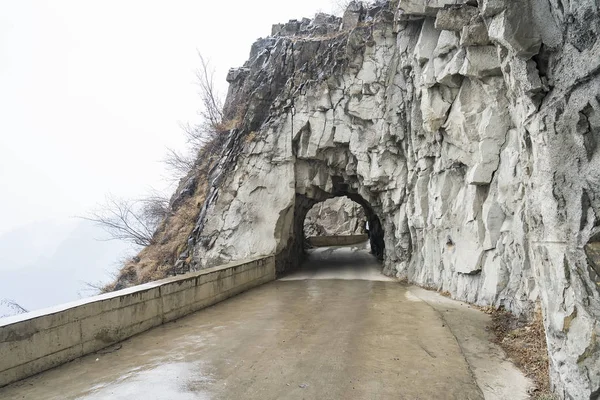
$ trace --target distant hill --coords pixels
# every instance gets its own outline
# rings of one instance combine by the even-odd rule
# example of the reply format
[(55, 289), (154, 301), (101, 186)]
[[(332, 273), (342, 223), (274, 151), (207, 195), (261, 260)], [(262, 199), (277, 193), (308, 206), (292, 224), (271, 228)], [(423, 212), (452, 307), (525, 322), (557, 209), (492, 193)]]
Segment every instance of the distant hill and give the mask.
[(66, 239), (68, 235), (72, 233), (81, 221), (74, 219), (67, 219), (63, 221), (55, 220), (46, 220), (22, 226), (10, 231), (0, 234), (0, 272), (9, 269), (16, 269), (36, 263), (39, 258), (46, 257), (54, 253), (62, 241)]
[[(106, 236), (103, 230), (88, 221), (70, 220), (63, 223), (40, 223), (20, 228), (0, 236), (0, 299), (10, 299), (30, 311), (71, 301), (97, 294), (86, 283), (98, 284), (109, 282), (112, 278), (111, 273), (117, 269), (119, 259), (131, 251), (131, 247), (125, 243), (117, 241), (104, 241), (98, 240)], [(5, 304), (0, 306), (0, 316), (14, 314), (15, 310)]]

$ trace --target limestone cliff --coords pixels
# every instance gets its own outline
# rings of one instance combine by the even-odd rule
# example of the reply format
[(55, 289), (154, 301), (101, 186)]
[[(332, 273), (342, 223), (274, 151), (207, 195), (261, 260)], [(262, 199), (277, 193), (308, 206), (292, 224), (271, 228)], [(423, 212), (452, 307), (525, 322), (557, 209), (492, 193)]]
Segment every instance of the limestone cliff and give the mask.
[(278, 271), (293, 268), (302, 255), (303, 224), (307, 211), (316, 203), (332, 197), (347, 196), (364, 207), (372, 232), (371, 238), (384, 260), (385, 273), (452, 293), (452, 297), (481, 305), (503, 306), (518, 314), (530, 315), (538, 301), (543, 310), (554, 389), (563, 398), (597, 400), (600, 394), (600, 155), (600, 13), (597, 0), (399, 0), (366, 6), (352, 2), (342, 19), (324, 15), (274, 26), (272, 36), (255, 42), (246, 65), (230, 72), (226, 118), (240, 118), (239, 128), (231, 131), (219, 162), (210, 174), (207, 197), (184, 255), (193, 269), (257, 255), (277, 254)]
[(366, 233), (365, 226), (366, 218), (364, 210), (361, 206), (345, 197), (339, 197), (328, 199), (315, 205), (308, 211), (304, 224), (304, 237), (319, 236), (352, 235), (360, 235)]

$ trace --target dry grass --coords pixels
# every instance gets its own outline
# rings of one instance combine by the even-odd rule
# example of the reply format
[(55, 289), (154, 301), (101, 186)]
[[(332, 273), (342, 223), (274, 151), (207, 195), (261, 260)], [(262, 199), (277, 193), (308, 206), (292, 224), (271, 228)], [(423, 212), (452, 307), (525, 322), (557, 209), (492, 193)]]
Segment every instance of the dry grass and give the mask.
[(536, 389), (532, 396), (535, 400), (552, 400), (556, 398), (550, 390), (549, 373), (549, 364), (546, 340), (541, 311), (536, 312), (535, 318), (531, 321), (524, 321), (517, 318), (508, 311), (486, 307), (483, 311), (491, 315), (492, 321), (490, 328), (496, 336), (496, 343), (502, 347), (513, 362), (530, 378), (535, 382)]
[[(500, 345), (517, 367), (525, 373), (535, 383), (535, 389), (531, 396), (533, 400), (557, 400), (556, 396), (550, 390), (548, 353), (546, 339), (541, 310), (537, 311), (533, 320), (529, 321), (518, 318), (508, 311), (490, 306), (484, 307), (473, 306), (492, 316), (492, 322), (489, 328), (495, 335), (495, 343)], [(434, 287), (420, 286), (424, 289), (437, 292), (442, 296), (451, 298), (451, 293), (447, 291), (440, 291)]]
[(306, 36), (293, 37), (290, 39), (294, 42), (301, 41), (322, 41), (334, 39), (344, 36), (348, 36), (352, 30), (356, 29), (365, 28), (370, 28), (374, 26), (374, 21), (360, 21), (355, 28), (335, 31), (330, 32), (322, 35)]
[(193, 197), (186, 199), (174, 215), (169, 217), (165, 222), (163, 230), (159, 232), (159, 237), (156, 245), (147, 247), (140, 252), (139, 257), (140, 261), (136, 265), (139, 280), (139, 284), (164, 278), (167, 276), (175, 263), (180, 253), (184, 251), (188, 239), (191, 234), (197, 220), (199, 212), (205, 199), (205, 194), (206, 184), (201, 184)]
[(370, 27), (374, 26), (374, 21), (370, 20), (372, 21), (362, 21), (358, 22), (357, 27), (359, 28)]
[[(188, 240), (195, 226), (208, 189), (207, 174), (217, 161), (217, 157), (208, 153), (211, 146), (207, 146), (200, 158), (205, 155), (204, 161), (196, 169), (193, 173), (198, 175), (198, 183), (194, 194), (182, 202), (176, 210), (161, 223), (154, 236), (155, 243), (142, 249), (137, 256), (126, 261), (118, 274), (117, 279), (103, 288), (103, 292), (115, 291), (119, 282), (132, 286), (165, 278), (173, 273), (174, 266), (180, 254), (186, 249)], [(192, 259), (187, 259), (188, 264)]]
[[(243, 124), (243, 118), (247, 110), (247, 104), (242, 104), (237, 107), (234, 118), (224, 118), (219, 122), (214, 122), (207, 128), (210, 132), (210, 139), (202, 145), (198, 151), (197, 160), (192, 169), (181, 182), (186, 182), (190, 177), (195, 177), (197, 181), (195, 192), (177, 205), (159, 226), (153, 237), (153, 244), (142, 249), (136, 257), (126, 261), (117, 276), (116, 281), (103, 287), (102, 292), (110, 292), (125, 286), (133, 286), (165, 278), (181, 271), (176, 271), (175, 266), (180, 256), (187, 248), (188, 240), (194, 229), (207, 194), (208, 188), (208, 173), (218, 163), (222, 148), (228, 136), (232, 130), (241, 128)], [(185, 261), (185, 265), (189, 266), (192, 260), (190, 255)], [(207, 121), (212, 121), (213, 119), (207, 117)]]
[(255, 138), (257, 134), (255, 131), (250, 131), (252, 132), (248, 133), (245, 139), (245, 142), (248, 143), (252, 142)]
[(118, 281), (125, 281), (133, 285), (141, 284), (161, 279), (169, 276), (178, 257), (185, 249), (187, 241), (193, 230), (206, 194), (206, 183), (200, 183), (193, 197), (186, 199), (174, 215), (168, 217), (163, 223), (157, 232), (157, 240), (155, 244), (146, 247), (134, 258), (127, 261), (120, 271), (117, 281), (106, 286), (103, 291), (113, 291)]
[(224, 121), (218, 124), (214, 127), (214, 129), (217, 133), (221, 135), (228, 134), (231, 130), (240, 128), (241, 123), (241, 119), (239, 111), (238, 112), (238, 116), (232, 119)]

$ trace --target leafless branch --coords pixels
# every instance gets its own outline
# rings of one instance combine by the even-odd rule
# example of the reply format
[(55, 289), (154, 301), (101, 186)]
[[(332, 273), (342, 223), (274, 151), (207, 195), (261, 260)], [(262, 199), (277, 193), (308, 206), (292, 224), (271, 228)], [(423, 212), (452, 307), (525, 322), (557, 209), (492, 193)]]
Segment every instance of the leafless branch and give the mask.
[(152, 221), (151, 224), (154, 225), (158, 225), (166, 217), (171, 214), (171, 210), (169, 204), (169, 200), (161, 194), (155, 193), (141, 200), (142, 206), (141, 210), (142, 212), (142, 216), (145, 221)]
[[(2, 299), (1, 301), (0, 299), (0, 304), (7, 306), (10, 309), (16, 314), (21, 314), (26, 313), (29, 311), (27, 309), (23, 307), (15, 301), (10, 299)], [(3, 315), (2, 317), (6, 316), (7, 315)]]
[(111, 196), (107, 196), (106, 204), (97, 211), (92, 212), (87, 216), (79, 217), (95, 223), (104, 229), (109, 235), (109, 240), (123, 240), (141, 246), (147, 246), (154, 243), (154, 232), (162, 220), (168, 215), (169, 211), (168, 200), (163, 197), (158, 196), (154, 196), (139, 200), (129, 200), (119, 199)]
[(331, 0), (333, 14), (337, 16), (342, 16), (345, 12), (351, 3), (355, 2), (356, 3), (366, 5), (373, 2), (368, 0), (364, 1), (355, 0)]
[(200, 66), (196, 72), (196, 84), (198, 85), (201, 104), (201, 109), (198, 113), (200, 117), (200, 122), (194, 125), (186, 124), (180, 125), (184, 133), (188, 147), (188, 152), (182, 152), (171, 149), (167, 149), (167, 154), (163, 161), (174, 177), (178, 179), (185, 175), (197, 165), (197, 161), (200, 151), (208, 145), (213, 145), (223, 133), (225, 126), (223, 122), (223, 101), (215, 86), (214, 79), (214, 70), (211, 68), (210, 63), (199, 51)]
[(180, 177), (186, 174), (193, 169), (196, 163), (196, 158), (193, 152), (184, 153), (171, 149), (167, 149), (167, 154), (163, 161), (166, 166), (172, 173), (178, 177)]
[(196, 71), (197, 83), (200, 89), (199, 93), (203, 108), (199, 115), (211, 126), (214, 127), (221, 123), (223, 119), (223, 104), (220, 96), (217, 92), (214, 83), (214, 70), (211, 68), (210, 63), (198, 50), (198, 55), (201, 63), (200, 68)]
[(334, 15), (343, 15), (346, 10), (351, 2), (351, 0), (333, 0), (331, 1), (332, 5), (332, 11)]

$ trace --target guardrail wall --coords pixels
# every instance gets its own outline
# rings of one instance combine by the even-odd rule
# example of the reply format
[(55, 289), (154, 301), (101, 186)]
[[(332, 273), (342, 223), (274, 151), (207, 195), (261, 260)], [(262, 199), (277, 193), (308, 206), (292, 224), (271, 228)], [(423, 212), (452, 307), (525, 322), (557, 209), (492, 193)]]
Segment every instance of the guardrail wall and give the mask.
[(307, 238), (309, 244), (314, 247), (339, 246), (346, 246), (358, 244), (365, 242), (369, 239), (368, 235), (364, 234), (365, 235), (355, 235), (323, 236), (315, 236)]
[(207, 307), (244, 291), (275, 279), (275, 258), (271, 257), (257, 258), (225, 265), (130, 288), (51, 308), (0, 320), (0, 387), (33, 375), (112, 345), (139, 333)]

